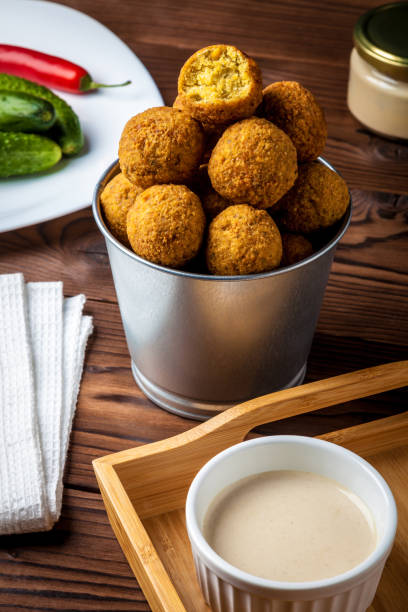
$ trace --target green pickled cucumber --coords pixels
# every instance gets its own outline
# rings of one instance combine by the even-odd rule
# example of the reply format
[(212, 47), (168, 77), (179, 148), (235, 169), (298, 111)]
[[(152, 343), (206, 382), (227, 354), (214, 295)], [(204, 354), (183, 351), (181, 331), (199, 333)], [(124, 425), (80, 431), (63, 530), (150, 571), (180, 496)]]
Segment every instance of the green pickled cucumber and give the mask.
[(0, 90), (5, 90), (12, 92), (26, 93), (50, 102), (53, 106), (56, 114), (56, 118), (54, 126), (58, 129), (56, 137), (64, 155), (71, 156), (79, 153), (82, 148), (84, 143), (84, 139), (78, 117), (69, 105), (63, 100), (47, 88), (25, 79), (4, 73), (0, 73)]
[(0, 131), (30, 132), (44, 132), (51, 128), (55, 120), (55, 112), (54, 108), (50, 102), (26, 93), (16, 92), (12, 92), (0, 90)]
[(12, 176), (29, 174), (46, 170), (53, 166), (61, 159), (62, 154), (60, 146), (52, 140), (42, 135), (21, 133), (17, 132), (0, 132), (0, 177), (4, 178)]

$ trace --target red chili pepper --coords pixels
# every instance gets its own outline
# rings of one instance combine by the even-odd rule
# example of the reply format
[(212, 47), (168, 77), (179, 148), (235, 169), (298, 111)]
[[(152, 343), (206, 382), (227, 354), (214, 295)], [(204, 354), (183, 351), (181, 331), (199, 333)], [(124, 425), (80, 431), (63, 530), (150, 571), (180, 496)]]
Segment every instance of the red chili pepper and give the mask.
[(71, 62), (61, 58), (26, 48), (4, 44), (0, 44), (0, 72), (4, 72), (28, 79), (50, 88), (60, 90), (71, 93), (79, 94), (87, 92), (103, 87), (118, 87), (127, 85), (132, 81), (127, 81), (117, 85), (107, 85), (95, 83), (87, 71), (83, 68)]

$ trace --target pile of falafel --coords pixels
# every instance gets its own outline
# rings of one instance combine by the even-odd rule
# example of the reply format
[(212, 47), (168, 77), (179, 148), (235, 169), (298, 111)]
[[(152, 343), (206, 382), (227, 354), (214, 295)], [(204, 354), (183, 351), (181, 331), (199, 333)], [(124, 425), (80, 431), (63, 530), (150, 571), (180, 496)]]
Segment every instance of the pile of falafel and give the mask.
[(265, 272), (295, 263), (312, 254), (320, 232), (338, 222), (349, 206), (349, 192), (343, 179), (318, 160), (326, 144), (327, 130), (324, 114), (311, 92), (296, 82), (285, 81), (273, 83), (263, 90), (261, 72), (255, 61), (231, 45), (213, 45), (197, 51), (183, 64), (178, 81), (178, 95), (172, 107), (151, 108), (131, 118), (124, 127), (119, 144), (120, 172), (104, 188), (100, 199), (106, 222), (113, 236), (144, 259), (163, 266), (182, 269), (196, 269), (199, 261), (199, 272), (220, 275), (245, 275)]

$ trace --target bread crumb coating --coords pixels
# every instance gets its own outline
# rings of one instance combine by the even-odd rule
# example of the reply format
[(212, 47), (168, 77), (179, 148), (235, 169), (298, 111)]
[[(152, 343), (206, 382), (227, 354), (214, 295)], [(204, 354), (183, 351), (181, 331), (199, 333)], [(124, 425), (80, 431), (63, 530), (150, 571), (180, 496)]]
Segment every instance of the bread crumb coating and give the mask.
[(102, 209), (109, 229), (115, 238), (116, 238), (126, 246), (130, 246), (127, 235), (126, 226), (126, 221), (128, 210), (135, 202), (137, 196), (144, 190), (134, 185), (127, 180), (121, 172), (112, 179), (107, 184), (101, 194), (100, 199)]
[(267, 120), (256, 117), (252, 117), (236, 123), (226, 129), (215, 146), (209, 161), (208, 170), (211, 182), (215, 190), (226, 199), (238, 203), (246, 203), (259, 208), (268, 208), (280, 199), (293, 185), (297, 176), (297, 157), (295, 148), (288, 136), (282, 131)]
[(198, 167), (204, 151), (205, 140), (203, 131), (200, 124), (183, 111), (168, 107), (158, 107), (149, 109), (131, 118), (124, 127), (119, 145), (119, 159), (121, 170), (128, 180), (141, 187), (146, 188), (155, 184), (182, 183), (188, 183)]
[(327, 127), (323, 111), (310, 91), (295, 81), (282, 81), (271, 84), (264, 89), (262, 105), (259, 110), (259, 115), (269, 120), (285, 132), (291, 139), (297, 151), (299, 162), (312, 161), (322, 154), (325, 147), (327, 136)]
[(247, 205), (235, 205), (227, 208), (214, 219), (209, 226), (206, 252), (207, 265), (211, 273), (219, 275), (245, 275), (269, 271), (279, 266), (282, 255), (282, 243), (279, 231), (275, 223), (267, 212), (263, 210), (259, 210)]
[(349, 204), (350, 197), (346, 182), (336, 173), (317, 160), (300, 165), (298, 178), (292, 189), (284, 196), (279, 204), (280, 211), (277, 219), (280, 226), (290, 232), (307, 234), (332, 225), (343, 217)]
[(288, 266), (296, 263), (304, 259), (313, 253), (313, 247), (310, 241), (302, 235), (299, 234), (283, 233), (281, 235), (282, 239), (283, 253), (281, 262), (281, 266)]
[(137, 198), (134, 206), (130, 208), (127, 218), (127, 232), (129, 241), (135, 253), (145, 259), (154, 263), (177, 268), (182, 266), (196, 255), (201, 245), (205, 226), (205, 216), (199, 198), (184, 185), (169, 185), (154, 185), (141, 193)]
[(200, 199), (205, 213), (208, 220), (212, 219), (229, 206), (233, 204), (232, 202), (227, 200), (214, 190), (211, 184), (208, 174), (208, 164), (202, 164), (199, 169), (192, 186), (192, 190), (197, 194)]

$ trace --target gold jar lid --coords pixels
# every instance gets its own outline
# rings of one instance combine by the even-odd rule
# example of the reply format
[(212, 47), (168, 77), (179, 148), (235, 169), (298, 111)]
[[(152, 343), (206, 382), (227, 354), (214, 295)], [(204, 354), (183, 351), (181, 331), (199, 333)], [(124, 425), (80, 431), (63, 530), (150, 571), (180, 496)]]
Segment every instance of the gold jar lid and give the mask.
[(377, 7), (367, 12), (360, 17), (354, 28), (354, 41), (356, 49), (362, 57), (379, 71), (395, 79), (408, 82), (408, 2), (397, 2)]

